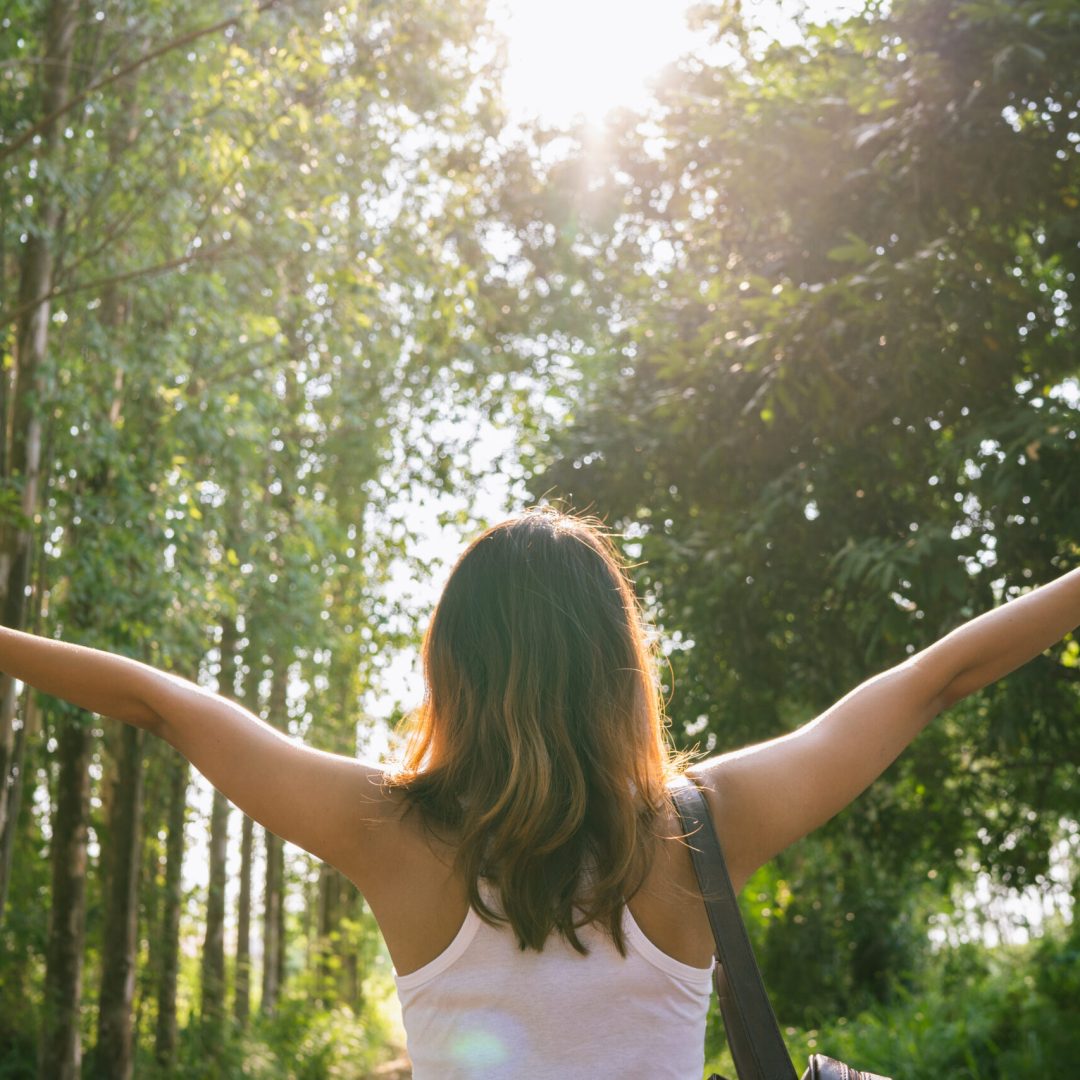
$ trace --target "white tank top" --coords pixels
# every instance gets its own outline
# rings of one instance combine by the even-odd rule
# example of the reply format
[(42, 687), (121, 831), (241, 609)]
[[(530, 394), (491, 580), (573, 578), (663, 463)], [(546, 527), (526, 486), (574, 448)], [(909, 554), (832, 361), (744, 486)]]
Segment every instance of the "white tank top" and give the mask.
[[(704, 1069), (704, 1039), (712, 971), (685, 964), (664, 953), (644, 935), (626, 906), (623, 921), (628, 956), (620, 957), (610, 938), (595, 926), (585, 926), (578, 932), (590, 955), (581, 957), (560, 935), (552, 934), (541, 953), (520, 950), (510, 926), (490, 927), (470, 906), (459, 932), (445, 951), (418, 971), (395, 977), (415, 1080), (595, 1080), (606, 1075), (624, 1080), (701, 1080)], [(498, 912), (495, 889), (481, 879), (481, 895)]]

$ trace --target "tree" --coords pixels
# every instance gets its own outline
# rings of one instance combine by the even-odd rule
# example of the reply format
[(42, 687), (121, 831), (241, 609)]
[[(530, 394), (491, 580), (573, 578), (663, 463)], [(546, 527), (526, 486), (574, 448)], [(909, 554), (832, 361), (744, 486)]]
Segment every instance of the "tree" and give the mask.
[[(206, 927), (203, 950), (201, 977), (201, 1021), (205, 1028), (204, 1041), (211, 1046), (220, 1045), (225, 1014), (225, 953), (224, 944), (226, 869), (230, 809), (228, 800), (215, 789), (212, 809), (209, 848), (210, 858)], [(223, 618), (220, 641), (219, 692), (231, 696), (235, 694), (236, 655), (238, 635), (235, 616), (230, 614)]]
[(181, 906), (182, 865), (184, 848), (184, 824), (189, 771), (188, 763), (175, 752), (168, 755), (169, 794), (161, 930), (155, 950), (158, 954), (157, 1019), (154, 1043), (154, 1058), (163, 1069), (171, 1068), (175, 1058), (178, 1037), (176, 1000), (179, 963), (179, 937)]

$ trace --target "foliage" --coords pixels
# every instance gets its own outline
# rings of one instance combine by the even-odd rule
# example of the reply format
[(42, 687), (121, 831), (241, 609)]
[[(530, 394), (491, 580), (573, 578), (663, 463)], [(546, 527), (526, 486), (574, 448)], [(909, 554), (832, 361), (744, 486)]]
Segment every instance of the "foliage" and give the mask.
[(222, 1080), (241, 1075), (259, 1080), (365, 1080), (385, 1058), (397, 1034), (381, 1024), (378, 1011), (366, 1008), (360, 1016), (343, 1002), (324, 1008), (313, 1003), (311, 979), (300, 977), (284, 994), (273, 1017), (260, 1017), (249, 1033), (230, 1033), (224, 1044), (204, 1045), (196, 1025), (185, 1031), (177, 1064), (166, 1071), (157, 1070), (149, 1060), (145, 1067), (149, 1076), (163, 1075), (178, 1080)]
[[(974, 1080), (1039, 1076), (1059, 1068), (1080, 1050), (1080, 1035), (1071, 1019), (1080, 1005), (1078, 937), (1058, 930), (1025, 946), (990, 949), (971, 945), (936, 956), (914, 985), (894, 985), (889, 1002), (849, 1017), (835, 1017), (818, 1028), (803, 1031), (787, 1028), (786, 1041), (797, 1064), (816, 1051), (899, 1080), (916, 1080), (936, 1074)], [(710, 1060), (710, 1069), (733, 1075), (730, 1059), (722, 1051)]]

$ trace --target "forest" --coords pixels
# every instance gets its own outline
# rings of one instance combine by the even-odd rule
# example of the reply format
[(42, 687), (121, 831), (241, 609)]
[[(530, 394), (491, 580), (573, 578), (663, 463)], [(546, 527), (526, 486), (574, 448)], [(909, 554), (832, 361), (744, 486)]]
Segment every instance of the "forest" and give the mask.
[[(374, 760), (396, 753), (395, 723), (421, 700), (415, 658), (432, 599), (458, 551), (484, 525), (546, 500), (599, 515), (618, 536), (667, 659), (661, 675), (673, 742), (710, 753), (763, 740), (803, 724), (855, 686), (976, 616), (1080, 564), (1080, 284), (1080, 9), (1075, 0), (873, 0), (832, 20), (802, 17), (799, 36), (781, 42), (759, 26), (760, 3), (719, 0), (689, 9), (701, 45), (662, 69), (645, 104), (563, 122), (514, 115), (504, 93), (506, 46), (484, 0), (338, 1), (13, 0), (0, 6), (0, 603), (3, 625), (127, 655), (216, 689), (308, 746)], [(388, 955), (364, 899), (343, 875), (247, 819), (164, 742), (32, 690), (0, 674), (0, 1078), (401, 1078), (410, 1076)], [(1052, 1076), (1080, 1052), (1080, 640), (1074, 636), (946, 713), (852, 806), (759, 871), (739, 899), (778, 1017), (797, 1062), (815, 1047), (902, 1080)], [(733, 1073), (719, 1021), (709, 1020), (709, 1069)]]

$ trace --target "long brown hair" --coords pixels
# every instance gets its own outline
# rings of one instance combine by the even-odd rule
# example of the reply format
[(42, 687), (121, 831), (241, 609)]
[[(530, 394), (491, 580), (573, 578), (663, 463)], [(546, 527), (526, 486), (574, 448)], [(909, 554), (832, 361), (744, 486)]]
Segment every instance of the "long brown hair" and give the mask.
[[(425, 701), (406, 720), (408, 735), (403, 766), (387, 783), (402, 789), (429, 829), (451, 831), (472, 907), (489, 923), (509, 922), (522, 948), (541, 949), (553, 929), (581, 953), (587, 952), (576, 930), (586, 922), (605, 927), (622, 955), (626, 949), (621, 923), (623, 904), (642, 884), (656, 849), (658, 815), (670, 798), (666, 784), (687, 766), (688, 755), (675, 753), (668, 740), (659, 690), (655, 648), (646, 638), (641, 612), (622, 557), (599, 521), (542, 506), (487, 529), (470, 544), (453, 568), (424, 639)], [(497, 887), (505, 917), (484, 904), (477, 882), (482, 875)]]

